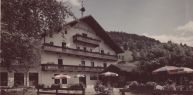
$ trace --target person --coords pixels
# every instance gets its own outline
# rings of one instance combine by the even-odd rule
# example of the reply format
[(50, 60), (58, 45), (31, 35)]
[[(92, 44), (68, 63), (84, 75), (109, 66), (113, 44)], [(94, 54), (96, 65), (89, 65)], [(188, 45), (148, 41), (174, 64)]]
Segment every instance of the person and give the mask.
[(124, 88), (129, 89), (130, 87), (130, 82), (127, 82)]
[(108, 92), (109, 94), (113, 93), (113, 86), (112, 88), (111, 83), (109, 83), (107, 84)]

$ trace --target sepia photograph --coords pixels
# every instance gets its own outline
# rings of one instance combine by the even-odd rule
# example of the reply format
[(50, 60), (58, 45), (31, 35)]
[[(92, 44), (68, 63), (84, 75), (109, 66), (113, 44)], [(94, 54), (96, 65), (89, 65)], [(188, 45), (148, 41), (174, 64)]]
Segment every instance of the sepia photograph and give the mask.
[(0, 95), (193, 95), (193, 0), (0, 0), (0, 30)]

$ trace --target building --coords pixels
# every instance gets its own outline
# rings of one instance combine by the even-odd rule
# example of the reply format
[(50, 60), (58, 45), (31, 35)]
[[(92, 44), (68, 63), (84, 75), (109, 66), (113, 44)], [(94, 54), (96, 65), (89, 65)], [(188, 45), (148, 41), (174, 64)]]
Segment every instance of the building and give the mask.
[(134, 62), (133, 57), (133, 53), (129, 48), (127, 44), (126, 43), (120, 46), (124, 52), (118, 54), (118, 58), (119, 62), (122, 62), (131, 63), (133, 60)]
[[(11, 81), (16, 82), (20, 80), (18, 83), (23, 84), (31, 85), (35, 83), (41, 84), (45, 84), (46, 86), (50, 86), (55, 83), (59, 83), (64, 85), (69, 84), (79, 83), (83, 83), (86, 85), (93, 85), (96, 81), (99, 73), (107, 67), (112, 64), (116, 64), (118, 60), (117, 54), (122, 52), (122, 49), (117, 46), (110, 38), (103, 28), (99, 24), (92, 16), (86, 16), (76, 20), (68, 23), (59, 31), (54, 32), (46, 35), (42, 38), (41, 47), (41, 61), (39, 65), (35, 68), (31, 68), (27, 74), (20, 73), (16, 72), (9, 72), (5, 69), (1, 69), (1, 76), (7, 77), (3, 79), (5, 85), (11, 86), (15, 83), (9, 83), (10, 79)], [(60, 79), (53, 79), (54, 75), (62, 74), (70, 76), (70, 78)], [(17, 77), (18, 75), (20, 79)], [(27, 79), (27, 81), (23, 80)]]

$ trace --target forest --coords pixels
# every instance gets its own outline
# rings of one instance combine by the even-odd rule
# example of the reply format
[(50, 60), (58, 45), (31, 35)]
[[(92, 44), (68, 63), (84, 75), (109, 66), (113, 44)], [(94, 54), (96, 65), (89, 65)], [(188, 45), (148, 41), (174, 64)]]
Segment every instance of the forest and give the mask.
[(139, 61), (140, 64), (137, 66), (139, 67), (141, 72), (145, 72), (147, 73), (151, 72), (156, 69), (160, 67), (168, 65), (182, 67), (186, 67), (193, 68), (193, 47), (187, 45), (182, 43), (178, 44), (171, 41), (169, 41), (166, 43), (162, 43), (159, 41), (152, 38), (147, 37), (134, 34), (127, 34), (129, 33), (112, 31), (107, 33), (109, 34), (109, 36), (113, 39), (116, 44), (124, 48), (124, 50), (128, 49), (131, 51), (132, 51), (133, 60), (131, 61)]

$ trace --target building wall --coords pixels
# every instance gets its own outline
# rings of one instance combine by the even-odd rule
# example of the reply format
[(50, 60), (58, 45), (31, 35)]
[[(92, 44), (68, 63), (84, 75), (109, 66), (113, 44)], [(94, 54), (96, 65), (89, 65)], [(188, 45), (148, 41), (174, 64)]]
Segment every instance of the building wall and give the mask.
[[(77, 47), (80, 47), (80, 49), (83, 49), (83, 47), (86, 47), (88, 51), (89, 50), (92, 49), (92, 52), (101, 52), (103, 49), (105, 54), (109, 53), (111, 55), (116, 55), (115, 51), (110, 48), (101, 38), (96, 35), (96, 34), (87, 24), (80, 22), (80, 23), (76, 25), (73, 27), (64, 27), (61, 32), (56, 33), (51, 36), (49, 36), (45, 37), (45, 43), (48, 43), (53, 42), (55, 46), (62, 46), (62, 42), (65, 42), (67, 47), (70, 48), (77, 49)], [(63, 59), (63, 65), (74, 65), (79, 66), (81, 63), (81, 61), (85, 61), (85, 66), (91, 66), (91, 62), (94, 62), (95, 67), (96, 66), (103, 67), (103, 63), (107, 63), (107, 67), (108, 66), (111, 64), (115, 64), (118, 62), (116, 61), (110, 61), (102, 60), (94, 58), (88, 58), (80, 56), (75, 56), (64, 54), (55, 53), (51, 52), (43, 51), (42, 49), (41, 58), (41, 64), (45, 64), (49, 63), (58, 64), (58, 59)], [(50, 71), (41, 71), (40, 76), (40, 83), (47, 84), (45, 85), (49, 86), (54, 83), (54, 79), (51, 78), (55, 75), (53, 74), (67, 74), (71, 76), (70, 80), (69, 78), (68, 80), (68, 84), (72, 84), (79, 83), (79, 79), (78, 78), (74, 78), (74, 76), (78, 74), (82, 74), (86, 75), (86, 84), (89, 85), (94, 85), (96, 81), (97, 80), (90, 80), (90, 76), (94, 75), (98, 75), (90, 72), (68, 72)], [(86, 33), (87, 35), (87, 37), (92, 37), (92, 38), (101, 40), (101, 41), (98, 47), (82, 46), (84, 45), (77, 44), (73, 42), (73, 36), (77, 34), (81, 34), (82, 36), (82, 33)], [(67, 30), (67, 32), (65, 35), (65, 31)]]
[(133, 61), (133, 58), (132, 53), (133, 55), (132, 50), (131, 52), (128, 48), (128, 50), (126, 50), (122, 53), (118, 54), (119, 61), (122, 61), (129, 62)]
[[(77, 49), (75, 48), (80, 47), (80, 49), (84, 49), (82, 48), (85, 47), (85, 46), (74, 43), (73, 42), (73, 36), (77, 34), (80, 34), (85, 33), (89, 36), (87, 37), (90, 37), (101, 40), (102, 41), (99, 46), (100, 47), (87, 47), (87, 51), (88, 50), (92, 49), (94, 53), (95, 52), (100, 52), (100, 50), (104, 50), (105, 53), (109, 53), (108, 52), (112, 55), (116, 55), (115, 51), (113, 50), (106, 44), (105, 43), (100, 37), (96, 36), (96, 33), (91, 29), (90, 29), (88, 25), (84, 23), (80, 23), (78, 24), (73, 27), (68, 28), (64, 27), (62, 31), (57, 33), (53, 34), (51, 38), (50, 36), (45, 37), (45, 42), (47, 43), (54, 42), (54, 45), (58, 46), (62, 46), (62, 42), (66, 42), (67, 46), (67, 47)], [(67, 34), (65, 34), (65, 30), (67, 30)]]
[[(65, 42), (67, 47), (75, 49), (79, 46), (82, 50), (85, 46), (88, 50), (92, 49), (92, 52), (101, 52), (103, 49), (105, 54), (109, 53), (111, 55), (116, 55), (115, 51), (111, 48), (98, 36), (96, 34), (93, 29), (92, 29), (85, 23), (81, 22), (76, 25), (72, 27), (64, 27), (61, 32), (55, 33), (51, 36), (46, 36), (45, 39), (45, 43), (55, 42), (54, 43), (54, 45), (58, 46), (62, 46), (62, 42)], [(98, 75), (96, 73), (88, 72), (69, 72), (49, 71), (42, 71), (40, 64), (45, 64), (49, 62), (56, 64), (58, 64), (58, 59), (63, 59), (63, 64), (66, 65), (77, 65), (77, 66), (81, 64), (81, 61), (85, 61), (85, 65), (87, 66), (91, 66), (91, 62), (94, 62), (95, 66), (103, 67), (103, 63), (107, 63), (107, 67), (108, 66), (111, 64), (115, 64), (117, 63), (116, 61), (112, 61), (102, 60), (94, 58), (87, 58), (79, 56), (70, 56), (70, 55), (47, 52), (46, 52), (42, 50), (40, 58), (41, 62), (38, 63), (37, 67), (31, 68), (30, 69), (28, 73), (38, 73), (38, 78), (39, 84), (45, 84), (48, 86), (49, 86), (54, 83), (54, 80), (51, 78), (55, 75), (53, 74), (67, 74), (71, 76), (70, 80), (69, 78), (68, 80), (68, 84), (70, 84), (79, 83), (79, 79), (74, 77), (75, 76), (78, 74), (81, 74), (86, 75), (87, 85), (92, 85), (97, 81), (95, 80), (90, 80), (90, 76), (94, 75)], [(91, 37), (96, 39), (101, 40), (101, 41), (98, 47), (93, 47), (77, 44), (73, 42), (73, 36), (77, 34), (83, 34), (81, 33), (86, 33), (88, 37)], [(8, 74), (8, 86), (12, 87), (14, 84), (14, 73), (19, 72), (24, 74), (24, 86), (26, 83), (25, 79), (27, 75), (27, 86), (29, 86), (29, 74), (25, 74), (25, 71), (22, 71), (20, 68), (16, 71), (12, 70), (8, 71), (6, 68), (2, 67), (0, 67), (0, 72), (7, 72)], [(42, 38), (42, 43), (40, 44), (43, 44), (44, 40)], [(67, 30), (67, 33), (64, 32)]]

